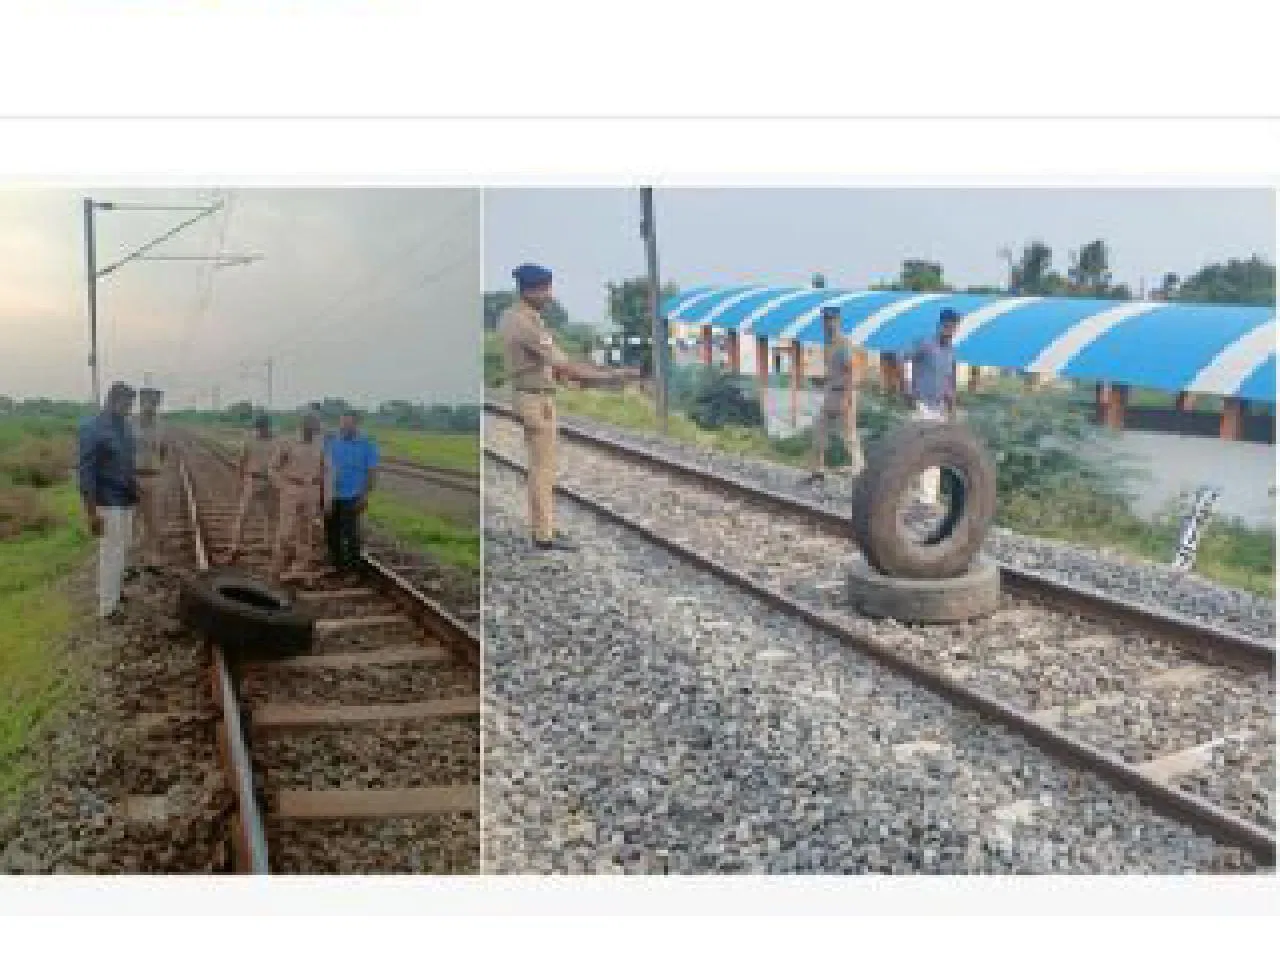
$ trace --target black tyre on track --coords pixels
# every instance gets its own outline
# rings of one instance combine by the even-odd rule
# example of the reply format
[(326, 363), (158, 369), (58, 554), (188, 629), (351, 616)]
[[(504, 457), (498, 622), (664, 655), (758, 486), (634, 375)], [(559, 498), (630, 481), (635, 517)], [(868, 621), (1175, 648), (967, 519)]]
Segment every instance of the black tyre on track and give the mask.
[[(996, 476), (994, 462), (977, 438), (965, 427), (951, 423), (909, 423), (880, 440), (868, 453), (865, 467), (854, 488), (852, 518), (855, 539), (870, 566), (887, 577), (933, 580), (960, 576), (966, 572), (979, 551), (994, 516), (996, 504)], [(942, 468), (944, 484), (950, 484), (951, 494), (948, 512), (935, 531), (921, 543), (911, 540), (899, 519), (899, 510), (921, 473), (929, 467)]]
[(179, 620), (212, 642), (219, 643), (228, 652), (247, 659), (287, 657), (305, 653), (311, 648), (314, 635), (315, 616), (309, 609), (297, 603), (293, 593), (275, 587), (254, 576), (236, 570), (220, 570), (201, 573), (184, 579), (179, 592)]

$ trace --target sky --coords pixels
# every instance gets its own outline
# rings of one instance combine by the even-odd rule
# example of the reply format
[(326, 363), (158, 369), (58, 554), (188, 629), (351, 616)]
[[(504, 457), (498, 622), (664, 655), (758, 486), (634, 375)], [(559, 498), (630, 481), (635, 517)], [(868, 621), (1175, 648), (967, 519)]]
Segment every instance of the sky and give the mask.
[[(809, 285), (813, 272), (825, 272), (829, 286), (855, 289), (898, 276), (902, 259), (919, 258), (942, 262), (946, 281), (958, 286), (1007, 284), (1008, 267), (997, 251), (1041, 238), (1054, 250), (1053, 268), (1066, 273), (1069, 251), (1100, 237), (1108, 242), (1115, 283), (1127, 283), (1137, 296), (1142, 279), (1150, 290), (1168, 270), (1185, 277), (1208, 262), (1258, 254), (1276, 262), (1275, 192), (1255, 189), (1025, 188), (676, 188), (654, 191), (661, 277), (684, 287), (746, 283)], [(510, 289), (512, 268), (530, 259), (554, 271), (556, 295), (574, 321), (602, 322), (607, 315), (605, 283), (645, 274), (644, 245), (639, 233), (638, 189), (554, 189), (510, 188), (485, 192), (485, 289)]]
[[(90, 396), (82, 198), (128, 203), (199, 205), (225, 196), (227, 206), (151, 252), (158, 256), (207, 256), (218, 252), (263, 255), (259, 263), (214, 269), (197, 262), (132, 261), (99, 281), (99, 333), (103, 388), (116, 378), (163, 388), (168, 407), (209, 406), (216, 386), (222, 406), (243, 399), (265, 401), (267, 357), (273, 358), (273, 406), (286, 409), (325, 396), (341, 396), (362, 406), (394, 399), (424, 402), (475, 402), (481, 393), (480, 192), (460, 189), (329, 189), (149, 190), (88, 187), (76, 190), (0, 189), (0, 394), (84, 400)], [(105, 267), (194, 214), (181, 212), (101, 211), (96, 215), (98, 266)]]

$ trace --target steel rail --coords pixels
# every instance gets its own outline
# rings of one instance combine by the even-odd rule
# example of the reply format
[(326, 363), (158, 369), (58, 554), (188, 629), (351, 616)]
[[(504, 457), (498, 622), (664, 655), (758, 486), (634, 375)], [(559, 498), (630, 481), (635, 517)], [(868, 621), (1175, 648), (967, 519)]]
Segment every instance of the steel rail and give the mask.
[[(1246, 849), (1265, 865), (1275, 865), (1276, 842), (1274, 834), (1251, 822), (1146, 775), (1137, 768), (980, 691), (967, 686), (937, 670), (917, 662), (869, 634), (839, 623), (815, 608), (780, 593), (770, 587), (729, 568), (696, 549), (671, 540), (647, 526), (624, 515), (589, 495), (564, 484), (555, 484), (556, 492), (722, 579), (732, 583), (768, 605), (860, 649), (897, 672), (954, 703), (1008, 727), (1048, 753), (1093, 772), (1114, 785), (1134, 793), (1155, 810), (1214, 839)], [(523, 464), (486, 446), (485, 456), (515, 472), (528, 475)]]
[[(218, 644), (211, 643), (213, 666), (213, 694), (222, 716), (221, 745), (226, 765), (230, 767), (233, 791), (236, 797), (238, 812), (235, 824), (236, 844), (241, 871), (253, 874), (269, 874), (269, 858), (263, 818), (256, 797), (252, 767), (241, 721), (239, 705), (229, 667)], [(201, 572), (209, 569), (209, 562), (192, 482), (185, 455), (180, 454), (178, 462), (189, 517), (194, 533), (197, 567)]]
[(361, 560), (366, 573), (394, 593), (406, 600), (417, 617), (428, 630), (438, 636), (467, 662), (478, 668), (480, 663), (481, 639), (463, 623), (368, 550), (363, 550)]
[(404, 460), (384, 458), (379, 469), (389, 474), (410, 477), (432, 485), (456, 490), (461, 492), (478, 495), (480, 491), (479, 475), (451, 469), (423, 465)]
[[(1170, 642), (1203, 660), (1216, 663), (1228, 663), (1276, 675), (1276, 644), (1213, 624), (1202, 623), (1178, 613), (1115, 597), (1058, 577), (1005, 562), (999, 562), (1003, 590), (1051, 607), (1139, 631), (1149, 636)], [(678, 460), (630, 442), (603, 436), (574, 425), (559, 424), (559, 432), (571, 438), (712, 486), (774, 509), (781, 508), (810, 520), (826, 531), (852, 539), (850, 516), (795, 496), (774, 491), (753, 482)], [(517, 418), (509, 406), (486, 400), (484, 410), (513, 420)]]

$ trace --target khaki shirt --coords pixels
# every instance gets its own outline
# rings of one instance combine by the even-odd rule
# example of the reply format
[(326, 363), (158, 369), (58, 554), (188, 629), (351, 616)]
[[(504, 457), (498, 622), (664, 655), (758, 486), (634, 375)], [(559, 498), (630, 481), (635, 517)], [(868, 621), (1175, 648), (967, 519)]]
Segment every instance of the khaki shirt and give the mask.
[(826, 371), (826, 393), (843, 395), (853, 387), (852, 350), (848, 338), (839, 335), (833, 342), (827, 360), (829, 367)]
[(297, 438), (280, 439), (276, 444), (268, 468), (269, 473), (275, 483), (295, 486), (322, 486), (325, 478), (325, 460), (322, 445), (319, 436), (309, 443)]
[(498, 331), (504, 346), (506, 368), (513, 390), (554, 390), (553, 365), (567, 363), (567, 359), (556, 344), (551, 333), (545, 325), (540, 314), (521, 299), (505, 311), (499, 319)]
[(148, 426), (139, 422), (135, 428), (136, 444), (136, 471), (141, 474), (151, 475), (157, 473), (162, 467), (167, 451), (167, 445), (162, 438), (162, 429), (158, 422)]
[(264, 439), (255, 436), (243, 443), (241, 450), (242, 461), (246, 475), (258, 477), (265, 477), (273, 459), (276, 443), (275, 439)]

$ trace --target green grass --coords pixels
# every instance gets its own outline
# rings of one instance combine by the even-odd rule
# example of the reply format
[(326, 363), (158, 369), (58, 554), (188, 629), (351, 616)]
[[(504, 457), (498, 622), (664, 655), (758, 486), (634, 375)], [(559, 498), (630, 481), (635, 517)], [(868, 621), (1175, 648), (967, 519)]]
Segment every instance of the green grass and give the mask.
[(377, 426), (369, 430), (376, 440), (382, 455), (408, 460), (426, 466), (435, 466), (477, 472), (479, 468), (479, 438), (477, 434), (444, 434)]
[[(702, 445), (724, 452), (743, 456), (763, 458), (794, 466), (804, 465), (807, 456), (809, 443), (807, 439), (773, 441), (759, 428), (727, 427), (720, 430), (703, 430), (681, 412), (669, 409), (668, 434), (672, 439)], [(659, 430), (658, 418), (652, 401), (641, 395), (627, 393), (584, 390), (560, 390), (557, 399), (557, 409), (561, 414), (583, 417), (638, 432), (655, 433)]]
[(443, 564), (475, 572), (480, 568), (480, 533), (474, 526), (469, 527), (452, 520), (423, 512), (419, 505), (411, 505), (384, 491), (375, 490), (370, 502), (368, 513), (370, 523), (407, 545), (420, 548)]
[(42, 503), (62, 521), (49, 534), (28, 534), (0, 542), (0, 806), (4, 805), (34, 772), (22, 756), (25, 748), (65, 703), (74, 678), (75, 665), (68, 663), (62, 640), (74, 624), (77, 617), (65, 593), (59, 589), (59, 581), (85, 561), (94, 544), (80, 520), (78, 497), (74, 485), (67, 483), (39, 492)]
[[(1165, 564), (1171, 558), (1180, 524), (1176, 516), (1149, 523), (1122, 509), (1100, 509), (1095, 502), (1071, 503), (1069, 493), (1049, 504), (1038, 498), (1015, 498), (1001, 504), (1000, 522), (1017, 532), (1099, 548), (1109, 548), (1132, 558)], [(1270, 597), (1275, 596), (1275, 535), (1273, 530), (1253, 530), (1234, 520), (1216, 519), (1204, 528), (1196, 562), (1196, 573), (1219, 583)], [(770, 440), (762, 429), (732, 428), (716, 431), (700, 430), (682, 414), (671, 411), (669, 435), (674, 439), (701, 444), (716, 450), (796, 466), (804, 466), (810, 444), (806, 433), (784, 440)], [(643, 433), (657, 433), (659, 424), (651, 401), (640, 395), (563, 389), (556, 400), (560, 412)]]

